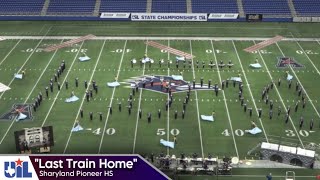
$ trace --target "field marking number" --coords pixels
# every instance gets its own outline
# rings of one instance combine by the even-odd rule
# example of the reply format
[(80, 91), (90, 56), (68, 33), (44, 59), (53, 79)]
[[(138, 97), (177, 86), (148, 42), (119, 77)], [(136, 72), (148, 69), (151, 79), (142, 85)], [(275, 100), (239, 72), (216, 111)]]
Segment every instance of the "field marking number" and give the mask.
[[(160, 136), (162, 136), (166, 134), (165, 129), (163, 128), (158, 128), (157, 133), (156, 134)], [(170, 133), (175, 136), (180, 134), (180, 131), (177, 129), (171, 129)]]
[[(108, 128), (105, 133), (108, 135), (112, 135), (115, 134), (116, 130), (113, 128)], [(95, 130), (91, 132), (96, 135), (100, 135), (101, 133), (101, 128), (98, 128)]]
[(304, 54), (304, 52), (307, 54), (312, 54), (310, 55), (315, 54), (319, 54), (311, 50), (303, 50), (305, 51), (301, 50), (296, 50), (296, 53), (299, 54)]
[[(299, 134), (303, 137), (307, 137), (311, 134), (309, 133), (314, 133), (315, 131), (300, 130), (299, 129)], [(286, 134), (286, 136), (291, 137), (295, 137), (296, 135), (293, 130), (285, 130)]]
[[(240, 129), (237, 129), (233, 132), (237, 135), (235, 136), (243, 136), (244, 135), (244, 131)], [(230, 134), (229, 129), (225, 129), (221, 134), (225, 136), (230, 136)]]
[[(121, 53), (123, 52), (123, 49), (117, 49), (113, 51), (110, 52)], [(132, 49), (125, 49), (125, 52), (128, 53), (132, 51)]]

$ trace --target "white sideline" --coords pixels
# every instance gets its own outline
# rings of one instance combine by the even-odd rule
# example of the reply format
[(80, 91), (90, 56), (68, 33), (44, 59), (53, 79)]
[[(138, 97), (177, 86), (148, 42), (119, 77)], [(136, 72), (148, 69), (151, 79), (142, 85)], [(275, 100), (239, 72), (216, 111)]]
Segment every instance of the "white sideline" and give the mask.
[[(98, 37), (90, 39), (91, 40), (199, 40), (206, 41), (210, 40), (217, 41), (233, 41), (231, 40), (240, 41), (254, 41), (252, 40), (261, 41), (267, 40), (271, 38), (273, 37), (270, 37), (266, 38), (258, 37), (187, 37), (189, 36), (183, 37), (161, 37), (153, 36), (155, 37), (137, 36), (127, 36), (129, 37), (123, 36), (98, 36)], [(2, 36), (8, 39), (20, 39), (27, 40), (25, 39), (32, 40), (41, 39), (44, 37), (40, 36)], [(295, 40), (302, 41), (320, 41), (320, 38), (285, 38), (281, 40), (284, 41), (297, 41)], [(82, 37), (80, 36), (47, 36), (43, 38), (46, 39), (72, 39)]]

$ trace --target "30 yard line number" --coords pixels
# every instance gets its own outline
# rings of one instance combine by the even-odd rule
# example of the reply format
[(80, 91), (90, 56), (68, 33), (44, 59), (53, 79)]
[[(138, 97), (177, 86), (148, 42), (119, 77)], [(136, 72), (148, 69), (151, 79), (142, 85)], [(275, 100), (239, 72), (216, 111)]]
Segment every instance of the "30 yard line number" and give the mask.
[[(114, 128), (108, 128), (105, 133), (108, 135), (114, 135), (116, 131)], [(96, 135), (100, 135), (101, 133), (101, 128), (98, 128), (95, 130), (91, 132)]]
[[(118, 53), (122, 53), (123, 51), (123, 49), (117, 49), (110, 52)], [(124, 52), (127, 53), (131, 52), (133, 50), (131, 49), (125, 49)]]
[[(307, 137), (311, 134), (309, 133), (314, 133), (315, 131), (300, 130), (299, 131), (299, 135), (301, 135), (303, 137)], [(286, 136), (291, 137), (295, 137), (296, 135), (296, 133), (292, 130), (287, 129), (286, 131), (285, 129)]]

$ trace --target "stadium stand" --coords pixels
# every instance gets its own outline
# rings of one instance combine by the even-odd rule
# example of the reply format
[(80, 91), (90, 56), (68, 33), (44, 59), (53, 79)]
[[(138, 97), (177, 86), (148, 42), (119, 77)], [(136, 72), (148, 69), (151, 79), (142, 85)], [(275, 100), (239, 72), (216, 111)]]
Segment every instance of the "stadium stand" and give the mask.
[(44, 4), (45, 0), (0, 0), (0, 5), (1, 3), (0, 10), (0, 14), (3, 15), (40, 15), (42, 9)]
[(237, 2), (236, 0), (213, 0), (215, 1), (209, 0), (192, 0), (192, 9), (193, 13), (238, 13), (238, 9)]
[(297, 11), (297, 16), (319, 16), (320, 14), (320, 1), (318, 0), (293, 0), (296, 12)]
[(242, 0), (245, 13), (250, 14), (261, 14), (265, 15), (284, 16), (291, 16), (291, 14), (289, 6), (287, 0), (258, 0), (260, 1), (254, 0)]
[(147, 0), (101, 0), (100, 12), (144, 12), (145, 14), (146, 10)]
[(155, 13), (186, 13), (187, 11), (187, 7), (186, 0), (173, 0), (175, 1), (169, 0), (153, 0), (152, 3), (152, 12)]
[(47, 11), (47, 15), (83, 15), (85, 16), (92, 15), (95, 7), (96, 0), (50, 0), (50, 3)]

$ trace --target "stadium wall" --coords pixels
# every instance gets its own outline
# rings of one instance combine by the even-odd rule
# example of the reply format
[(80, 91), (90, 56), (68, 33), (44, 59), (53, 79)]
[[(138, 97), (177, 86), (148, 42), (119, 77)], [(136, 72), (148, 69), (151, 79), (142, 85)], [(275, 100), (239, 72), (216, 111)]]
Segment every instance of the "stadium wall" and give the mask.
[[(131, 18), (116, 18), (118, 19), (110, 18), (90, 17), (70, 16), (0, 16), (0, 21), (131, 21)], [(239, 18), (237, 19), (208, 19), (208, 22), (247, 22), (246, 18)], [(264, 18), (263, 17), (262, 22), (293, 22), (293, 18)]]

